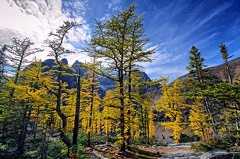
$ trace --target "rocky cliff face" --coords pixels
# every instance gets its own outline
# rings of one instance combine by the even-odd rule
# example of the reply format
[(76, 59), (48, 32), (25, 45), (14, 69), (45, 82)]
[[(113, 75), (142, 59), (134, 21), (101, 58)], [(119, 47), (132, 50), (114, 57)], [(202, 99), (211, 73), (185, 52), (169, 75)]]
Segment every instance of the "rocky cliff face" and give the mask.
[[(113, 88), (116, 84), (115, 82), (105, 77), (98, 76), (98, 79), (100, 84), (99, 93), (101, 97), (104, 97), (107, 90), (112, 90)], [(70, 74), (80, 74), (80, 76), (84, 76), (84, 75), (88, 70), (80, 67), (81, 62), (80, 62), (76, 60), (71, 67), (74, 69), (72, 70), (65, 70)], [(76, 88), (76, 77), (74, 76), (65, 76), (62, 78), (63, 82), (67, 82), (68, 84), (67, 88)], [(53, 67), (57, 64), (55, 64), (53, 59), (48, 59), (42, 62), (42, 66), (48, 66), (42, 71), (47, 71), (51, 69), (55, 70), (57, 68)], [(143, 86), (142, 92), (143, 94), (157, 88), (159, 86)], [(141, 72), (140, 74), (140, 78), (141, 76), (143, 82), (151, 80), (145, 72)], [(64, 64), (68, 64), (67, 58), (66, 60), (65, 58), (61, 60)]]
[[(66, 70), (67, 73), (72, 74), (80, 74), (82, 77), (87, 71), (86, 69), (82, 69), (77, 65), (82, 64), (78, 61), (74, 61), (76, 62), (72, 65), (72, 67), (74, 70), (75, 71), (71, 70)], [(76, 77), (74, 76), (63, 76), (62, 80), (63, 82), (67, 82), (68, 84), (67, 88), (76, 88)], [(56, 65), (53, 59), (48, 59), (42, 62), (42, 67), (44, 66), (48, 66), (43, 70), (44, 72), (53, 69), (51, 70), (55, 70), (58, 69), (53, 66), (57, 66)], [(66, 60), (65, 58), (61, 60), (64, 64), (68, 64), (67, 58)]]

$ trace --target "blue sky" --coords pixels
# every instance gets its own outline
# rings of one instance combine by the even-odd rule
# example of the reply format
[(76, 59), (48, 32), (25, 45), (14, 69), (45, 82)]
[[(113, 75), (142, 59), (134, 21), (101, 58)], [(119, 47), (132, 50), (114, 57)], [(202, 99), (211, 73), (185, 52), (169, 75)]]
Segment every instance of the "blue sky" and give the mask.
[[(77, 60), (82, 61), (89, 60), (86, 54), (82, 53), (81, 50), (85, 45), (84, 41), (88, 41), (94, 31), (95, 19), (103, 21), (108, 19), (112, 14), (116, 14), (118, 11), (122, 11), (132, 3), (137, 4), (137, 13), (146, 15), (143, 22), (145, 27), (145, 31), (150, 39), (148, 48), (156, 46), (160, 44), (161, 46), (153, 57), (155, 59), (152, 64), (147, 63), (143, 64), (143, 70), (152, 78), (158, 78), (162, 76), (169, 76), (172, 80), (186, 73), (186, 67), (189, 61), (189, 52), (192, 45), (196, 46), (202, 54), (206, 61), (204, 62), (209, 66), (214, 66), (223, 63), (218, 45), (223, 42), (227, 45), (230, 55), (234, 55), (235, 58), (240, 56), (240, 0), (133, 0), (76, 0), (43, 0), (33, 1), (29, 0), (24, 2), (20, 0), (0, 0), (0, 44), (9, 43), (12, 37), (16, 37), (23, 38), (27, 36), (31, 38), (37, 45), (44, 46), (44, 41), (50, 31), (54, 31), (61, 24), (63, 20), (72, 20), (84, 25), (69, 33), (69, 40), (65, 42), (65, 46), (76, 51), (78, 53), (67, 57), (70, 64)], [(36, 58), (47, 59), (47, 49), (40, 55), (36, 55)]]

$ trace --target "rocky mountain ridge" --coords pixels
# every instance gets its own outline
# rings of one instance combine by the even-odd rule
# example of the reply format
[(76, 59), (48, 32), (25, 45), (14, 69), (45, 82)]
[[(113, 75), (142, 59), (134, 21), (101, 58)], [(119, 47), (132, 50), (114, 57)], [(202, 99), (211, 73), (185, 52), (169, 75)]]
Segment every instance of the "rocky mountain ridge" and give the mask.
[[(205, 68), (209, 70), (211, 74), (215, 75), (218, 79), (219, 81), (223, 81), (227, 80), (227, 77), (225, 69), (225, 65), (223, 62), (223, 64), (216, 66), (207, 68)], [(102, 98), (104, 96), (106, 91), (109, 90), (113, 89), (114, 84), (116, 83), (105, 77), (98, 76), (98, 77), (100, 84), (99, 92)], [(231, 70), (234, 81), (239, 80), (240, 78), (240, 57), (234, 59), (229, 61), (229, 66)], [(154, 95), (154, 100), (157, 100), (161, 94), (160, 92), (161, 92), (160, 84), (156, 84), (158, 85), (150, 86), (143, 86), (143, 93), (152, 92)], [(80, 73), (80, 76), (83, 76), (88, 70), (79, 66), (82, 63), (77, 60), (70, 66), (76, 71), (68, 70), (66, 71), (71, 74), (76, 73)], [(72, 76), (68, 77), (63, 77), (63, 81), (68, 83), (68, 88), (76, 88), (76, 77)], [(42, 71), (44, 71), (51, 70), (49, 69), (54, 69), (54, 60), (52, 59), (48, 59), (44, 61), (43, 60), (42, 66), (49, 66)], [(140, 75), (142, 79), (143, 82), (150, 81), (152, 81), (151, 80), (148, 75), (144, 72), (143, 71)], [(186, 74), (178, 78), (182, 81), (183, 81), (187, 80), (188, 76), (188, 74)], [(65, 58), (61, 60), (64, 64), (68, 64), (67, 58), (66, 60)]]
[[(100, 84), (99, 93), (101, 97), (105, 97), (104, 96), (107, 90), (112, 90), (113, 88), (116, 84), (115, 82), (105, 77), (99, 76), (97, 76), (98, 79)], [(71, 68), (73, 68), (73, 70), (66, 70), (67, 73), (72, 74), (80, 74), (81, 78), (88, 70), (86, 68), (82, 68), (80, 67), (81, 61), (80, 63), (77, 59), (72, 65)], [(68, 84), (67, 88), (76, 88), (76, 77), (74, 76), (64, 76), (62, 79), (63, 82), (67, 82)], [(42, 62), (42, 67), (44, 66), (48, 66), (42, 71), (47, 71), (51, 69), (57, 69), (53, 67), (57, 64), (55, 64), (53, 59), (48, 59)], [(142, 93), (145, 93), (157, 88), (159, 86), (157, 85), (155, 86), (143, 86), (142, 89)], [(141, 76), (143, 82), (150, 81), (152, 81), (151, 80), (148, 75), (144, 72), (141, 72), (140, 74), (140, 78)], [(68, 60), (65, 58), (64, 57), (61, 61), (65, 64), (68, 64)]]

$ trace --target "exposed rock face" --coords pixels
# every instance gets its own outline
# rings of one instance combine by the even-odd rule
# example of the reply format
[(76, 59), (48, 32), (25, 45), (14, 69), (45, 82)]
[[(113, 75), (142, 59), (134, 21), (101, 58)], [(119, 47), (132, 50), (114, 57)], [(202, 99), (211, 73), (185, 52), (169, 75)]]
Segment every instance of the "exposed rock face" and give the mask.
[[(66, 70), (66, 72), (73, 75), (74, 74), (79, 74), (79, 70), (80, 71), (80, 75), (83, 76), (87, 71), (86, 69), (82, 69), (78, 66), (76, 65), (82, 64), (78, 61), (74, 61), (76, 62), (72, 65), (72, 68), (75, 70)], [(67, 88), (76, 88), (76, 76), (63, 76), (62, 79), (63, 82), (67, 82), (68, 84)], [(48, 59), (42, 62), (42, 67), (45, 66), (46, 66), (48, 67), (43, 70), (45, 72), (52, 69), (53, 70), (54, 70), (58, 69), (53, 66), (57, 66), (56, 65), (53, 59)], [(61, 60), (64, 64), (68, 64), (67, 58), (66, 60), (65, 58)]]
[(100, 87), (99, 91), (100, 97), (104, 97), (107, 90), (112, 90), (113, 88), (116, 84), (115, 82), (105, 77), (102, 77), (98, 76), (99, 84), (100, 82)]
[[(105, 77), (97, 76), (98, 79), (100, 84), (99, 93), (101, 97), (104, 97), (107, 90), (112, 90), (113, 88), (116, 84), (115, 82)], [(80, 66), (81, 62), (80, 62), (77, 60), (76, 60), (71, 67), (74, 69), (72, 70), (66, 70), (66, 72), (73, 75), (74, 74), (80, 74), (81, 78), (88, 70), (84, 68), (81, 68)], [(67, 82), (68, 84), (67, 88), (76, 88), (76, 76), (63, 76), (62, 80), (63, 82)], [(57, 66), (56, 65), (53, 59), (48, 59), (42, 62), (42, 66), (46, 66), (48, 67), (43, 70), (45, 72), (51, 69), (55, 70), (58, 69), (53, 66)], [(142, 92), (140, 93), (146, 94), (144, 93), (149, 92), (155, 89), (158, 89), (158, 85), (154, 86), (142, 86)], [(145, 72), (141, 72), (140, 74), (140, 78), (141, 76), (143, 82), (147, 81), (151, 81), (151, 80)], [(67, 58), (66, 60), (65, 58), (61, 60), (64, 64), (68, 64)]]
[(159, 142), (170, 144), (173, 144), (174, 142), (175, 141), (171, 138), (169, 137), (172, 136), (172, 130), (168, 129), (166, 129), (159, 123), (161, 122), (156, 122), (155, 125), (155, 139)]
[(53, 59), (48, 59), (42, 62), (42, 68), (44, 66), (48, 66), (42, 71), (45, 72), (51, 69), (51, 67), (52, 69), (54, 65), (57, 65), (55, 64)]

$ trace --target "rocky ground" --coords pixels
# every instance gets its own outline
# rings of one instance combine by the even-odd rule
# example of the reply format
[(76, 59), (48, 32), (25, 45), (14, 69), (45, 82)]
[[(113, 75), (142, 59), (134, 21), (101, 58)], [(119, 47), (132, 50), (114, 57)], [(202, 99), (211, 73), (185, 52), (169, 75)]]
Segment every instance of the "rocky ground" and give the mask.
[(115, 145), (109, 144), (103, 144), (101, 145), (97, 145), (94, 147), (86, 149), (86, 152), (89, 158), (113, 159), (142, 159), (140, 158), (147, 159), (240, 159), (240, 155), (237, 153), (228, 153), (227, 151), (221, 150), (215, 150), (208, 152), (202, 152), (196, 153), (192, 151), (189, 144), (170, 144), (166, 147), (158, 146), (152, 145), (154, 146), (147, 146), (143, 145), (139, 146), (132, 146), (132, 150), (125, 153), (120, 153), (118, 149)]

